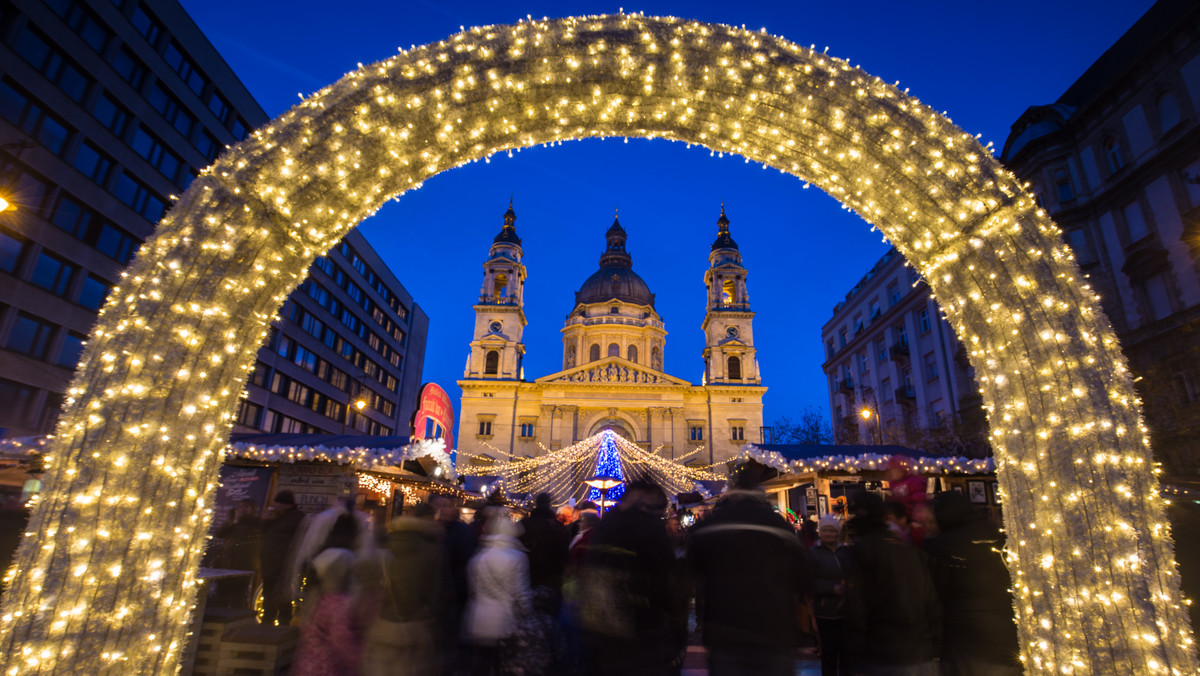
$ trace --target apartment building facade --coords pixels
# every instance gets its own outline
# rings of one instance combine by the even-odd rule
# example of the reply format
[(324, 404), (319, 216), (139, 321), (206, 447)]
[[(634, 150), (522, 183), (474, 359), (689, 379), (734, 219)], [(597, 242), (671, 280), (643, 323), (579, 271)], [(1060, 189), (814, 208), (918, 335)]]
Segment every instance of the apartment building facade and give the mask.
[(1030, 183), (1040, 202), (1059, 226), (1121, 340), (1135, 378), (1156, 458), (1170, 473), (1193, 474), (1200, 470), (1200, 5), (1182, 0), (1160, 0), (1092, 65), (1055, 103), (1031, 107), (1014, 123), (1001, 157), (1014, 173)]
[[(0, 427), (10, 436), (50, 432), (86, 337), (110, 288), (177, 195), (229, 144), (235, 143), (269, 118), (180, 5), (173, 0), (0, 0), (0, 196), (10, 205), (0, 213)], [(346, 307), (369, 330), (327, 317), (321, 321), (355, 349), (340, 359), (349, 384), (340, 396), (347, 402), (367, 400), (361, 419), (342, 416), (351, 431), (396, 430), (404, 431), (419, 387), (427, 319), (359, 233), (346, 237), (347, 253), (335, 251), (321, 263), (335, 267), (335, 273), (314, 270), (306, 289), (320, 287), (339, 299), (338, 314)], [(341, 430), (318, 410), (326, 401), (309, 396), (303, 416), (286, 397), (269, 396), (274, 366), (261, 393), (251, 386), (237, 429)], [(261, 364), (296, 358), (293, 344), (318, 355), (330, 339), (313, 336), (294, 319), (322, 315), (307, 295), (293, 294), (272, 343), (260, 355)], [(312, 389), (328, 388), (316, 372), (319, 362), (287, 382), (312, 380)], [(370, 303), (350, 298), (336, 271), (341, 270)]]
[(895, 444), (932, 452), (950, 452), (967, 456), (987, 453), (980, 397), (969, 365), (951, 326), (941, 315), (924, 282), (894, 249), (888, 250), (836, 307), (821, 331), (826, 358), (822, 368), (827, 378), (834, 443)]

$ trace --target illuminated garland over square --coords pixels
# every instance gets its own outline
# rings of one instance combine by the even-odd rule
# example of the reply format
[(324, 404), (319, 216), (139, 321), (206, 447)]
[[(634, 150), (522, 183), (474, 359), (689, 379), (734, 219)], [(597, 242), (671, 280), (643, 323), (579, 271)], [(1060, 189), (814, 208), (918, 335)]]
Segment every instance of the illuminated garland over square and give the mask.
[(735, 154), (813, 183), (873, 224), (921, 272), (967, 350), (987, 408), (1002, 491), (1023, 657), (1028, 670), (1044, 674), (1196, 673), (1198, 666), (1136, 393), (1112, 329), (1054, 225), (1024, 189), (974, 138), (904, 92), (841, 61), (768, 34), (679, 19), (619, 14), (476, 28), (352, 72), (256, 132), (198, 177), (147, 242), (110, 296), (88, 341), (47, 459), (47, 486), (16, 559), (0, 620), (0, 650), (7, 673), (170, 673), (182, 653), (219, 465), (242, 389), (275, 314), (318, 256), (383, 203), (447, 169), (512, 149), (579, 138), (613, 136), (673, 139)]

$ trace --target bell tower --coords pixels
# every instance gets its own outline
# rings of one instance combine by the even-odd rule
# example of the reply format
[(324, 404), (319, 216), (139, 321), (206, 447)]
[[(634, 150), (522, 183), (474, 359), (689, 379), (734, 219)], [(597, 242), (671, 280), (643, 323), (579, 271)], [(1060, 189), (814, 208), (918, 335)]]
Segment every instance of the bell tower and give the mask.
[(746, 286), (747, 270), (743, 267), (741, 254), (729, 231), (729, 222), (722, 204), (718, 225), (718, 234), (709, 254), (710, 267), (705, 274), (705, 283), (707, 290), (707, 311), (702, 326), (706, 336), (706, 345), (704, 352), (706, 384), (730, 384), (761, 385), (753, 339), (752, 313)]
[(500, 232), (494, 239), (483, 267), (484, 275), (478, 302), (473, 306), (476, 316), (474, 334), (464, 375), (465, 379), (519, 380), (523, 377), (522, 366), (524, 347), (522, 340), (523, 330), (527, 323), (523, 308), (523, 294), (526, 277), (521, 241), (515, 230), (516, 215), (511, 204), (504, 215), (504, 223)]

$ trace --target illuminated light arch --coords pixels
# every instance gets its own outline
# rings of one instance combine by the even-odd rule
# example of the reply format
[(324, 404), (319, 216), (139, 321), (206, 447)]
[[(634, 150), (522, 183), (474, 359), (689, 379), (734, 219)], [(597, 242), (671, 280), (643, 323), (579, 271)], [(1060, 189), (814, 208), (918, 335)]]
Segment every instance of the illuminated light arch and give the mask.
[(300, 104), (228, 152), (185, 193), (140, 252), (101, 313), (72, 386), (50, 453), (47, 485), (17, 558), (0, 628), (6, 673), (147, 673), (173, 670), (184, 642), (220, 459), (241, 390), (274, 314), (317, 256), (389, 199), (452, 167), (510, 149), (585, 137), (615, 136), (674, 139), (741, 156), (813, 183), (876, 226), (925, 277), (966, 347), (988, 408), (1012, 556), (1022, 651), (1028, 670), (1049, 673), (1195, 673), (1197, 664), (1139, 405), (1114, 334), (1055, 227), (1018, 183), (974, 139), (917, 100), (846, 63), (766, 34), (669, 18), (616, 15), (476, 28), (359, 69)]

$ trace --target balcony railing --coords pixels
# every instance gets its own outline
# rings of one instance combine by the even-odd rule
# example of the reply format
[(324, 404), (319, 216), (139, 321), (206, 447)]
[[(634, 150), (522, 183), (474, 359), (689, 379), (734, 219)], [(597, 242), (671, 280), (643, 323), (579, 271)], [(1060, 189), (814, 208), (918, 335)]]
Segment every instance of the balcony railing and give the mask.
[(911, 387), (900, 387), (895, 390), (895, 396), (898, 401), (902, 401), (906, 400), (910, 401), (916, 399), (915, 390)]
[(838, 384), (839, 389), (841, 390), (853, 392), (855, 387), (855, 384), (853, 378), (845, 378), (840, 380)]
[(908, 359), (910, 353), (909, 344), (897, 342), (892, 344), (889, 348), (889, 358), (894, 361), (898, 361), (902, 359)]
[(479, 303), (481, 305), (518, 305), (518, 298), (511, 296), (504, 297), (484, 296), (480, 296)]

